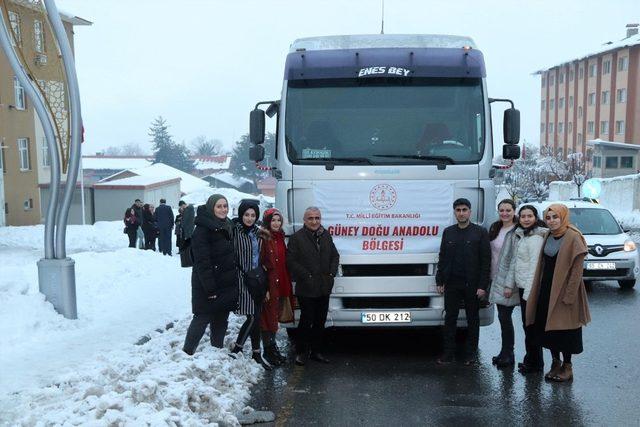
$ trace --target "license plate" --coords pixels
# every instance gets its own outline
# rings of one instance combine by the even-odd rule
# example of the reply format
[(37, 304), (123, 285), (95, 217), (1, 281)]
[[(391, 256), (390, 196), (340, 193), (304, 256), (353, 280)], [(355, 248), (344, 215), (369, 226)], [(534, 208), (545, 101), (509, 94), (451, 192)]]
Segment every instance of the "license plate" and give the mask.
[(586, 269), (589, 270), (614, 270), (616, 269), (615, 262), (587, 262)]
[(407, 312), (361, 312), (361, 323), (411, 323), (411, 312), (405, 311)]

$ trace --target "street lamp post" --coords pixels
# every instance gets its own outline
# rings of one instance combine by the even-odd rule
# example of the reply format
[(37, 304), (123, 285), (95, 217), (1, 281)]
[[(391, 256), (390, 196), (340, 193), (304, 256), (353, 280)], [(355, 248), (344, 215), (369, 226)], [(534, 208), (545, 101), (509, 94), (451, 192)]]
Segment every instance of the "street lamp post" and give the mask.
[(75, 263), (73, 259), (66, 257), (65, 237), (70, 206), (77, 179), (81, 150), (80, 146), (82, 130), (79, 91), (72, 50), (65, 30), (54, 0), (44, 0), (48, 21), (51, 26), (55, 41), (60, 49), (68, 89), (69, 103), (71, 114), (69, 164), (67, 170), (67, 178), (62, 200), (58, 200), (62, 169), (54, 129), (54, 119), (43, 98), (43, 94), (39, 91), (33, 76), (29, 75), (12, 45), (9, 30), (4, 20), (5, 12), (0, 17), (0, 44), (17, 78), (33, 105), (43, 127), (47, 145), (51, 154), (51, 173), (50, 198), (45, 218), (45, 257), (38, 261), (39, 290), (59, 313), (70, 319), (77, 319), (75, 275)]

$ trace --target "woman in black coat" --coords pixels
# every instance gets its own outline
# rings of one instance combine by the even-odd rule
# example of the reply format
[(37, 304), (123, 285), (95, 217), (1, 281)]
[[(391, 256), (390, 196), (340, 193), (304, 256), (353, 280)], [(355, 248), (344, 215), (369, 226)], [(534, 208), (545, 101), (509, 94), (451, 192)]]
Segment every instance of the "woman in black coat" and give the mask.
[(155, 242), (158, 231), (155, 222), (154, 216), (150, 204), (143, 204), (142, 215), (143, 219), (142, 228), (143, 232), (145, 241), (145, 249), (156, 251)]
[(129, 238), (129, 248), (135, 248), (136, 246), (137, 232), (139, 225), (135, 212), (133, 208), (130, 208), (125, 211), (124, 221), (125, 227), (125, 231)]
[(225, 197), (218, 194), (210, 196), (205, 206), (199, 206), (195, 220), (196, 227), (191, 240), (191, 248), (193, 257), (192, 286), (192, 306), (193, 318), (187, 332), (183, 349), (186, 354), (193, 355), (208, 325), (210, 325), (211, 337), (211, 345), (218, 348), (222, 348), (225, 334), (227, 329), (229, 313), (237, 307), (238, 293), (237, 273), (234, 256), (234, 248), (232, 238), (232, 222), (227, 218), (228, 210), (228, 203)]

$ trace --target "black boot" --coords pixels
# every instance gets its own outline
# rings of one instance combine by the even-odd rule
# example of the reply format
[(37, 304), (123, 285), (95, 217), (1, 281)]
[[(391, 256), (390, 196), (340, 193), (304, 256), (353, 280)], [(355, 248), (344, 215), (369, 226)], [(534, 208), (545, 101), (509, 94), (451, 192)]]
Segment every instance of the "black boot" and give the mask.
[(501, 368), (509, 367), (514, 365), (515, 363), (515, 358), (513, 352), (503, 352), (503, 353), (495, 362), (496, 367)]
[(236, 359), (238, 354), (242, 352), (243, 347), (238, 345), (237, 343), (234, 343), (234, 346), (229, 355), (231, 358)]
[(281, 361), (280, 360), (277, 356), (274, 350), (275, 346), (276, 345), (272, 344), (267, 347), (265, 347), (264, 354), (264, 358), (269, 364), (273, 366), (277, 366), (281, 365)]
[(252, 359), (257, 363), (261, 365), (265, 370), (269, 371), (273, 369), (272, 366), (263, 359), (260, 350), (254, 350), (252, 354)]

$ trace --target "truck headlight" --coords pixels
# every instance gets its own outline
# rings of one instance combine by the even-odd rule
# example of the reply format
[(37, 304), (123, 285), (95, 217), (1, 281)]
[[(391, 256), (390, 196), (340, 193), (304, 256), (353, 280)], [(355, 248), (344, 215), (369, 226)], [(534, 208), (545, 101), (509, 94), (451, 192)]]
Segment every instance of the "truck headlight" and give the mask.
[(627, 240), (624, 244), (624, 251), (628, 252), (636, 250), (636, 246), (635, 242), (631, 240)]

